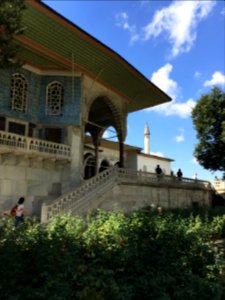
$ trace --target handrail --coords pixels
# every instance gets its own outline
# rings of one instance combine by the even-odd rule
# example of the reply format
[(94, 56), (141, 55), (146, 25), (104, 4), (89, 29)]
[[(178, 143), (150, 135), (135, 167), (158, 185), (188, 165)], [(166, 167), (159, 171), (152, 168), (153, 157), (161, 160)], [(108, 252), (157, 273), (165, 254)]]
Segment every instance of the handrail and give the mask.
[(111, 188), (116, 181), (117, 175), (117, 171), (118, 167), (114, 166), (107, 169), (93, 177), (83, 182), (83, 184), (74, 190), (63, 195), (56, 199), (50, 204), (44, 203), (42, 206), (41, 221), (46, 222), (50, 220), (53, 216), (57, 214), (61, 214), (65, 212), (70, 211), (78, 213), (82, 211), (87, 208), (90, 200), (101, 192), (101, 195), (106, 189)]
[(0, 147), (6, 147), (11, 149), (16, 149), (24, 152), (35, 153), (39, 153), (52, 155), (62, 157), (69, 159), (70, 159), (71, 155), (71, 147), (68, 145), (52, 142), (30, 137), (24, 136), (9, 132), (4, 131), (0, 131)]
[(165, 175), (158, 176), (154, 173), (139, 171), (128, 169), (122, 168), (124, 169), (119, 169), (119, 176), (122, 181), (129, 179), (130, 181), (132, 178), (136, 181), (140, 183), (153, 183), (170, 184), (168, 183), (174, 184), (172, 183), (179, 184), (194, 184), (203, 185), (207, 187), (212, 184), (208, 181), (183, 177), (180, 179), (175, 176)]
[(182, 185), (188, 185), (192, 184), (196, 187), (201, 188), (209, 188), (211, 184), (207, 181), (195, 180), (188, 178), (182, 178), (182, 180), (178, 180), (177, 178), (171, 176), (167, 176), (157, 177), (156, 174), (126, 169), (119, 168), (116, 166), (107, 169), (88, 180), (84, 181), (82, 185), (72, 191), (65, 194), (56, 199), (51, 203), (44, 203), (42, 207), (42, 215), (41, 213), (42, 222), (47, 222), (55, 215), (70, 211), (79, 214), (87, 210), (90, 205), (92, 200), (99, 196), (103, 195), (106, 191), (112, 188), (115, 183), (119, 184), (126, 183), (146, 184), (150, 186), (155, 184), (159, 185), (166, 184), (167, 186), (172, 184), (177, 186)]

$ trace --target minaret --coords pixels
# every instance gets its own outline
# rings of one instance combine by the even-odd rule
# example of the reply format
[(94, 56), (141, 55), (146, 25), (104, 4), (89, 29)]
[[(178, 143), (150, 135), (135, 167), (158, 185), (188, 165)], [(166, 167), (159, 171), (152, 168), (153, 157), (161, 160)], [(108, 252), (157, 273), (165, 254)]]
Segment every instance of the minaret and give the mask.
[(146, 154), (150, 154), (150, 133), (149, 128), (147, 123), (145, 124), (144, 133), (144, 153)]

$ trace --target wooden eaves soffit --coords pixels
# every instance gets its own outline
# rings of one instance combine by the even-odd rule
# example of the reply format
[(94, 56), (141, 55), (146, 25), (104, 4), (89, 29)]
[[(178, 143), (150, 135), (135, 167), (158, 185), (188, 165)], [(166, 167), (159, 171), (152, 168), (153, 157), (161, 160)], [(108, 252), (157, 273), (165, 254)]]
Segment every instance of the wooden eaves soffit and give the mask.
[[(15, 40), (21, 47), (19, 57), (28, 64), (41, 70), (70, 71), (72, 69), (83, 73), (99, 82), (124, 98), (128, 100), (128, 112), (131, 112), (171, 101), (171, 98), (145, 77), (136, 69), (118, 54), (114, 51), (96, 39), (76, 25), (53, 10), (45, 4), (38, 0), (26, 0), (26, 8), (23, 13), (23, 25), (26, 29), (22, 35), (16, 35)], [(70, 57), (74, 57), (73, 61)]]

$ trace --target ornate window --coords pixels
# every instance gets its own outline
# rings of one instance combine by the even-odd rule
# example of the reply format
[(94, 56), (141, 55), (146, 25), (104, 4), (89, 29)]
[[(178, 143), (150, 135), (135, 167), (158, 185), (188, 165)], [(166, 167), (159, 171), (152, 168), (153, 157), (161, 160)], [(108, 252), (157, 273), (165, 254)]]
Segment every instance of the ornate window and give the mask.
[(26, 112), (27, 106), (27, 87), (28, 87), (26, 78), (21, 74), (20, 74), (17, 73), (12, 75), (11, 84), (10, 106), (11, 110), (13, 110), (21, 112)]
[(55, 82), (50, 83), (47, 87), (46, 100), (46, 115), (59, 116), (63, 114), (63, 105), (64, 91), (63, 87), (61, 83), (55, 81)]

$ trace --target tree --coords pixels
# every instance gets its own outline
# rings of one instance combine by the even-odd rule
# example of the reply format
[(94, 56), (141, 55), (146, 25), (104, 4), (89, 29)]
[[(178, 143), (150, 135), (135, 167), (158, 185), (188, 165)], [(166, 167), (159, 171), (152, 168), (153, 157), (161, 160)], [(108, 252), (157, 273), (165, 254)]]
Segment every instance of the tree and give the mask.
[(222, 90), (215, 86), (211, 91), (211, 93), (202, 96), (195, 107), (192, 112), (192, 118), (195, 128), (197, 132), (197, 137), (199, 141), (194, 150), (194, 154), (199, 163), (206, 169), (213, 171), (221, 171), (225, 173), (225, 94)]
[(4, 68), (15, 64), (15, 60), (16, 54), (19, 50), (19, 46), (15, 45), (13, 42), (13, 36), (16, 34), (20, 34), (23, 32), (22, 23), (22, 11), (26, 8), (24, 0), (1, 0), (0, 3), (0, 68)]

